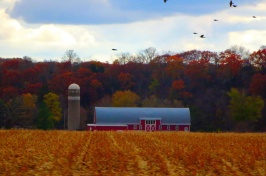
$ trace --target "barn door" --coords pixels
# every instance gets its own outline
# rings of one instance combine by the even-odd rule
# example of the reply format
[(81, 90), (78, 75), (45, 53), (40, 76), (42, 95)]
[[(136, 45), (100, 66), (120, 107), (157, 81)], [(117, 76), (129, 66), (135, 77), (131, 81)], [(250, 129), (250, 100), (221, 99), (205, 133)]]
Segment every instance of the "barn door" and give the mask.
[(145, 131), (155, 131), (156, 129), (156, 121), (154, 120), (146, 120), (145, 123)]

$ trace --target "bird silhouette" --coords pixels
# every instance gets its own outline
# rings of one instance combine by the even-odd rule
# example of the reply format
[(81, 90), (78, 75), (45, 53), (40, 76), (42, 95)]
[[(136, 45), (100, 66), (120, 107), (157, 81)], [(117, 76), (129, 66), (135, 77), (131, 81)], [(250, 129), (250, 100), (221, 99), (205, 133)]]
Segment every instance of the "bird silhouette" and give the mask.
[(218, 21), (220, 20), (214, 19), (214, 21)]
[(193, 34), (197, 34), (195, 31)]
[(200, 38), (205, 38), (205, 36), (203, 35), (201, 35)]
[(237, 5), (233, 5), (233, 7), (237, 7)]
[(231, 8), (233, 4), (232, 0), (230, 0), (229, 4), (230, 6)]
[(251, 16), (254, 18), (256, 18), (256, 16)]
[(117, 49), (112, 49), (113, 51), (117, 51)]
[(164, 0), (164, 4), (165, 3), (169, 0)]

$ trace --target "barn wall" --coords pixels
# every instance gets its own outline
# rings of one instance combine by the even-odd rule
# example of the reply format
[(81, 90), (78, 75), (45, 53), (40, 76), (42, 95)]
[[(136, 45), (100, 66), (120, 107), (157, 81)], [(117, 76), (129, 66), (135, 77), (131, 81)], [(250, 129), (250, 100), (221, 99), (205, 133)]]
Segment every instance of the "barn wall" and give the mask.
[[(143, 126), (142, 123), (140, 124), (132, 124), (127, 126), (112, 126), (108, 125), (104, 126), (90, 125), (87, 126), (87, 130), (92, 131), (96, 130), (101, 131), (111, 131), (126, 130), (130, 130), (145, 131), (145, 122)], [(162, 125), (158, 123), (158, 125), (156, 122), (156, 130), (154, 131), (190, 131), (190, 125)], [(140, 129), (140, 125), (141, 125), (141, 127)], [(178, 126), (178, 128), (175, 127)], [(184, 129), (187, 128), (187, 130)], [(134, 127), (135, 125), (135, 129)]]

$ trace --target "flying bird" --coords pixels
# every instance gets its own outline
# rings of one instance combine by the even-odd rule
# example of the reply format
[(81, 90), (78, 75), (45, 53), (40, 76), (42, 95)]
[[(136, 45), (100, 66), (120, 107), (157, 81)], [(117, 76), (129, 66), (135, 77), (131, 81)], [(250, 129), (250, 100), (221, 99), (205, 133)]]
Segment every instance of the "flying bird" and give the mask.
[(218, 21), (220, 20), (214, 19), (214, 21)]
[(169, 0), (164, 0), (164, 4), (165, 3)]
[(230, 6), (231, 8), (233, 4), (232, 0), (230, 0), (229, 4)]
[(193, 34), (197, 34), (195, 31)]
[(205, 38), (205, 36), (203, 35), (201, 35), (200, 38)]
[(113, 51), (117, 51), (117, 49), (112, 49)]
[(233, 5), (233, 7), (237, 7), (237, 5)]
[(256, 18), (256, 16), (251, 16), (254, 18)]

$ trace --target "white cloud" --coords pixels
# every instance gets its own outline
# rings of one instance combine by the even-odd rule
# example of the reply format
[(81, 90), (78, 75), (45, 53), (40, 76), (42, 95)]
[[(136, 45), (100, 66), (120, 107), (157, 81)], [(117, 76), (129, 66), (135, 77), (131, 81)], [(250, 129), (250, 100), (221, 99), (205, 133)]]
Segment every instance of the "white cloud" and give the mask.
[(245, 47), (246, 48), (250, 49), (251, 51), (255, 51), (259, 49), (260, 47), (261, 46), (266, 44), (266, 31), (248, 30), (247, 31), (237, 32), (231, 32), (227, 35), (229, 35), (229, 44), (232, 45), (240, 45)]
[(25, 38), (24, 39), (31, 42), (46, 43), (71, 44), (75, 44), (76, 42), (75, 38), (72, 35), (65, 31), (61, 28), (54, 26), (56, 25), (51, 24), (49, 25), (42, 25), (38, 28), (30, 29), (24, 29), (24, 37), (21, 39)]

